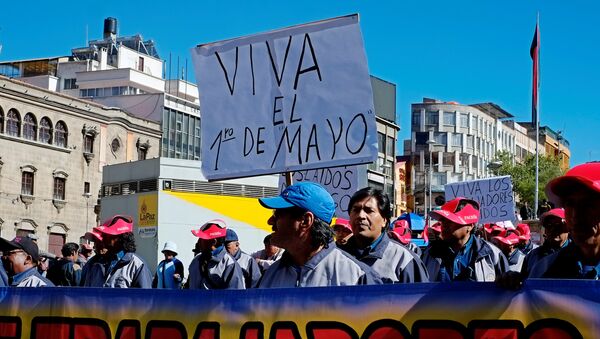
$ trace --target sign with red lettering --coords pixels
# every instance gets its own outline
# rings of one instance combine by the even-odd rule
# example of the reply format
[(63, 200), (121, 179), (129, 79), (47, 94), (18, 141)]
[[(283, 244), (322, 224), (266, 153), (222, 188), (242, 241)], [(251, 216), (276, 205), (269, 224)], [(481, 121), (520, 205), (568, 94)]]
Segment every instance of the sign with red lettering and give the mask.
[(520, 291), (501, 290), (492, 283), (424, 283), (368, 286), (210, 291), (187, 290), (66, 288), (0, 288), (2, 299), (0, 306), (0, 337), (44, 339), (52, 332), (52, 338), (170, 338), (245, 338), (249, 339), (284, 338), (478, 338), (589, 338), (597, 337), (600, 321), (600, 281), (586, 281), (529, 280)]

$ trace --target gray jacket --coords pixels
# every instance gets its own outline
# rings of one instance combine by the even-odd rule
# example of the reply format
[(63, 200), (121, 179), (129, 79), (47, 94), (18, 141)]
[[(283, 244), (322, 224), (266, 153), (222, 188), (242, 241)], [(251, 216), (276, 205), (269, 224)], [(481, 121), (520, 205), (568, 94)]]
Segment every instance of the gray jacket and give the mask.
[(508, 258), (509, 267), (509, 271), (520, 272), (522, 271), (522, 267), (526, 256), (519, 249), (515, 249), (515, 250)]
[(359, 250), (354, 238), (351, 238), (343, 248), (362, 262), (369, 266), (380, 276), (384, 283), (402, 283), (425, 282), (429, 281), (427, 270), (422, 261), (415, 252), (409, 249), (403, 245), (389, 238), (388, 233), (384, 233), (373, 248), (368, 251), (364, 251)]
[(282, 258), (274, 263), (264, 274), (258, 286), (260, 288), (297, 287), (335, 286), (350, 285), (382, 284), (381, 278), (374, 271), (364, 264), (351, 257), (348, 253), (337, 248), (333, 241), (316, 254), (307, 262), (303, 265), (299, 267), (294, 265), (288, 252), (284, 252)]
[(49, 280), (44, 277), (38, 272), (36, 266), (27, 270), (12, 277), (13, 280), (10, 286), (15, 287), (54, 287), (55, 285)]
[(96, 262), (89, 260), (85, 267), (84, 277), (82, 279), (82, 285), (90, 287), (130, 288), (152, 288), (152, 276), (148, 267), (142, 259), (134, 253), (128, 251), (115, 265), (110, 271), (106, 271), (105, 262), (100, 261)]
[(246, 253), (239, 249), (233, 257), (238, 263), (242, 269), (244, 275), (245, 285), (246, 288), (252, 288), (256, 287), (262, 275), (260, 268), (256, 261), (250, 255)]
[[(466, 280), (482, 282), (493, 282), (496, 278), (500, 276), (509, 269), (508, 261), (502, 252), (497, 247), (486, 241), (477, 237), (473, 236), (472, 259), (468, 269)], [(423, 257), (423, 261), (428, 270), (431, 281), (439, 281), (439, 273), (442, 262), (441, 250), (449, 246), (440, 239), (431, 243), (429, 247), (424, 252)]]
[(188, 284), (190, 289), (245, 289), (245, 283), (243, 271), (241, 267), (231, 255), (228, 254), (223, 245), (223, 248), (217, 254), (207, 258), (200, 254), (193, 259), (189, 266), (189, 273)]

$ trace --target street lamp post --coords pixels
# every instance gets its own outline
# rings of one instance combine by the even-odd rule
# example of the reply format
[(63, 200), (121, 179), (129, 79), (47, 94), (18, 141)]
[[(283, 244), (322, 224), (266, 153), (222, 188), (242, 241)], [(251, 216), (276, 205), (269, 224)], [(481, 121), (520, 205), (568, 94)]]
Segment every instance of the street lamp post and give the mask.
[(86, 234), (89, 230), (89, 198), (91, 197), (91, 193), (87, 192), (82, 195), (86, 198)]
[(498, 170), (504, 164), (499, 160), (493, 160), (492, 162), (488, 163), (487, 167), (492, 171), (493, 175), (497, 175), (496, 170)]

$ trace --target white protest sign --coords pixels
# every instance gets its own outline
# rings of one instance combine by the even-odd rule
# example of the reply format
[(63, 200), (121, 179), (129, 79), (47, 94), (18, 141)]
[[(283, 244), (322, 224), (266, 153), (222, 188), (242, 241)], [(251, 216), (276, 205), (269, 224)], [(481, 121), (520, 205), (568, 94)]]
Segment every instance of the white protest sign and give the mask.
[(202, 125), (202, 170), (207, 179), (214, 180), (373, 162), (377, 156), (376, 126), (372, 91), (365, 52), (357, 14), (204, 45), (191, 49), (200, 98)]
[[(336, 205), (336, 209), (335, 216), (348, 219), (348, 204), (353, 194), (358, 190), (367, 186), (367, 165), (354, 165), (350, 166), (307, 170), (294, 172), (292, 177), (294, 183), (305, 181), (309, 181), (321, 184), (331, 195)], [(285, 178), (282, 174), (279, 181), (280, 192), (286, 188)]]
[(453, 183), (445, 185), (445, 195), (446, 201), (459, 197), (465, 197), (479, 202), (480, 206), (480, 218), (479, 223), (488, 223), (500, 221), (515, 220), (514, 201), (514, 196), (512, 186), (512, 181), (510, 176), (501, 176), (497, 177)]

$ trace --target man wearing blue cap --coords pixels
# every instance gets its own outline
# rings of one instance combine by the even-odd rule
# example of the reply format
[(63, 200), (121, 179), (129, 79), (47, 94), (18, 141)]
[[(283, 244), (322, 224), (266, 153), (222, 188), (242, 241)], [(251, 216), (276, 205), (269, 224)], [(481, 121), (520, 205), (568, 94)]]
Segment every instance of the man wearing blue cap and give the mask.
[(274, 210), (273, 216), (267, 222), (273, 226), (273, 234), (271, 240), (273, 244), (286, 250), (281, 259), (273, 264), (264, 274), (259, 284), (259, 288), (287, 287), (337, 286), (346, 285), (371, 284), (381, 283), (379, 276), (367, 266), (336, 247), (332, 230), (330, 225), (335, 209), (335, 204), (330, 194), (320, 185), (310, 182), (301, 182), (288, 187), (277, 197), (258, 199), (262, 206)]
[(228, 228), (226, 231), (225, 243), (225, 247), (227, 251), (237, 262), (241, 267), (243, 272), (246, 288), (252, 288), (257, 286), (262, 274), (258, 263), (248, 254), (241, 250), (238, 235), (233, 229)]

